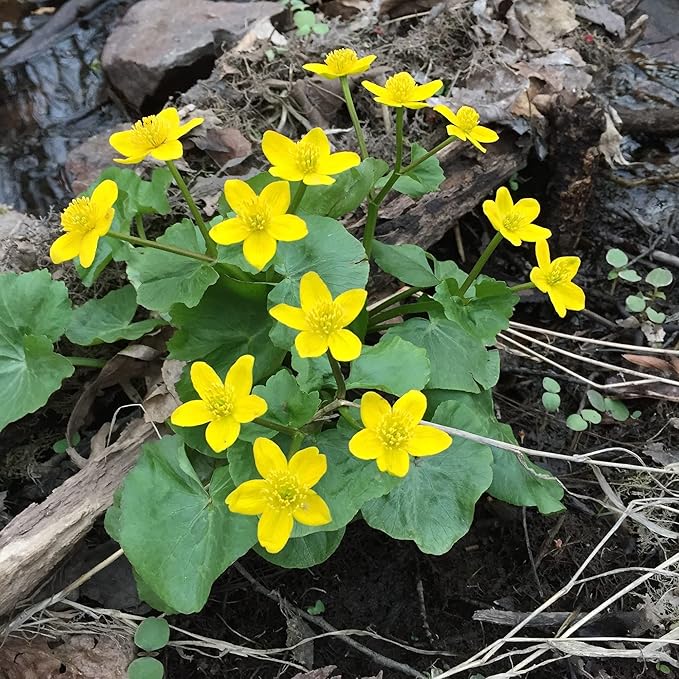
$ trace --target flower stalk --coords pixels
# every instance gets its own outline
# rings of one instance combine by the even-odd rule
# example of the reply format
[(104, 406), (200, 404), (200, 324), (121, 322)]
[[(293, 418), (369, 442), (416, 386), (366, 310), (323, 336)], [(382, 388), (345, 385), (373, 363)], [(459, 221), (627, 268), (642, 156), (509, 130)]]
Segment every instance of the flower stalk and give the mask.
[(202, 262), (211, 263), (215, 263), (215, 257), (210, 256), (170, 245), (164, 244), (144, 238), (137, 237), (111, 231), (106, 236), (130, 243), (131, 244), (156, 249), (173, 254), (191, 258)]
[(532, 289), (536, 288), (536, 285), (532, 282), (524, 282), (526, 283), (518, 284), (513, 286), (509, 286), (509, 290), (515, 292)]
[(302, 200), (306, 190), (307, 185), (301, 181), (296, 190), (289, 208), (288, 213), (291, 214), (295, 214)]
[(361, 157), (364, 161), (368, 156), (368, 151), (363, 133), (351, 93), (347, 76), (341, 76), (339, 79), (346, 104), (356, 135)]
[(379, 313), (372, 315), (370, 319), (370, 329), (380, 325), (386, 321), (396, 317), (436, 310), (440, 305), (435, 300), (427, 300), (389, 308)]
[(463, 298), (465, 294), (480, 273), (490, 257), (503, 239), (502, 234), (498, 232), (491, 240), (481, 255), (463, 283), (459, 291), (459, 296)]
[(84, 357), (72, 356), (63, 356), (75, 367), (102, 368), (106, 364), (106, 360), (102, 359)]
[(146, 239), (146, 235), (145, 230), (143, 224), (143, 218), (141, 214), (137, 214), (135, 217), (135, 222), (137, 234), (141, 239)]
[(335, 400), (343, 400), (346, 394), (346, 384), (341, 369), (341, 367), (336, 359), (332, 355), (330, 351), (328, 350), (327, 354), (333, 374), (335, 380), (337, 384), (337, 388), (335, 396)]
[(294, 436), (301, 433), (298, 429), (277, 423), (273, 421), (260, 417), (254, 418), (254, 423), (272, 430)]

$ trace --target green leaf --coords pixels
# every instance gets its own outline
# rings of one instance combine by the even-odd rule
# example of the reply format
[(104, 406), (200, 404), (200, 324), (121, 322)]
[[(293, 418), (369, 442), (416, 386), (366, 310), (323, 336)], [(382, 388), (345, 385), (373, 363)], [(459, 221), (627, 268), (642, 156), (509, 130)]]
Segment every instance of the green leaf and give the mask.
[(606, 408), (604, 397), (598, 392), (590, 389), (585, 393), (591, 405), (599, 411), (604, 412)]
[(120, 544), (134, 569), (162, 600), (181, 613), (199, 612), (207, 601), (213, 581), (230, 565), (248, 551), (256, 541), (255, 518), (230, 513), (224, 503), (225, 497), (234, 488), (227, 465), (215, 470), (209, 489), (205, 490), (190, 464), (179, 437), (173, 436), (143, 445), (141, 457), (125, 479), (120, 497), (119, 534)]
[(307, 607), (307, 612), (311, 615), (321, 615), (325, 610), (325, 605), (322, 600), (318, 600), (311, 606)]
[(46, 269), (22, 274), (6, 273), (0, 274), (0, 401), (4, 405), (0, 411), (0, 429), (45, 405), (50, 395), (60, 387), (63, 380), (73, 374), (74, 370), (71, 362), (53, 351), (53, 343), (61, 337), (71, 317), (71, 307), (66, 286), (61, 282), (53, 281)]
[(292, 367), (297, 373), (297, 381), (303, 391), (309, 392), (336, 388), (335, 380), (328, 359), (326, 355), (316, 358), (301, 358), (298, 353), (295, 347), (292, 347), (291, 362)]
[(633, 269), (625, 269), (618, 272), (618, 277), (628, 282), (637, 282), (641, 280), (641, 276)]
[(116, 203), (116, 209), (120, 210), (125, 221), (129, 222), (137, 214), (169, 214), (170, 206), (167, 197), (167, 190), (172, 181), (171, 172), (166, 168), (155, 168), (152, 174), (151, 181), (142, 180), (133, 170), (113, 166), (106, 169), (88, 191), (91, 192), (102, 180), (111, 179), (118, 185), (119, 197)]
[(612, 248), (607, 251), (606, 256), (606, 261), (612, 266), (616, 268), (620, 268), (626, 266), (629, 260), (628, 256), (621, 250), (616, 248)]
[(541, 399), (544, 407), (547, 412), (557, 412), (559, 409), (561, 403), (561, 399), (558, 393), (546, 392), (542, 394)]
[(499, 358), (496, 351), (487, 351), (482, 341), (457, 323), (443, 317), (434, 317), (429, 320), (421, 318), (412, 318), (388, 331), (385, 336), (397, 336), (425, 349), (430, 362), (431, 377), (427, 387), (431, 389), (450, 389), (477, 393), (482, 389), (487, 389), (495, 385), (499, 376)]
[(662, 312), (657, 311), (650, 307), (646, 309), (646, 313), (649, 320), (654, 323), (661, 324), (666, 320), (666, 314)]
[(150, 617), (142, 621), (135, 632), (134, 639), (135, 645), (145, 651), (150, 652), (158, 650), (166, 646), (170, 637), (170, 629), (167, 620), (163, 618)]
[(605, 409), (615, 420), (623, 422), (630, 418), (629, 410), (623, 402), (609, 397), (604, 398)]
[(556, 394), (560, 393), (561, 387), (559, 383), (554, 379), (547, 376), (542, 379), (542, 385), (545, 391)]
[(136, 340), (166, 322), (159, 318), (153, 318), (135, 322), (131, 322), (137, 310), (136, 293), (132, 286), (127, 285), (120, 289), (111, 291), (101, 299), (92, 299), (73, 311), (70, 324), (66, 332), (66, 336), (72, 343), (84, 346), (115, 342), (122, 339), (129, 340)]
[(430, 379), (430, 365), (426, 350), (394, 335), (382, 337), (377, 345), (364, 347), (359, 358), (352, 362), (347, 384), (347, 389), (372, 389), (400, 396), (412, 389), (422, 390)]
[[(149, 310), (167, 312), (172, 305), (180, 303), (192, 308), (199, 303), (206, 290), (217, 281), (219, 275), (210, 264), (183, 256), (173, 254), (150, 248), (140, 247), (132, 250), (127, 256), (127, 273), (130, 281), (137, 291), (137, 302)], [(203, 254), (205, 250), (204, 241), (196, 226), (187, 218), (183, 221), (168, 228), (163, 236), (156, 240), (160, 243), (170, 245)]]
[(673, 280), (673, 275), (667, 268), (655, 268), (646, 275), (645, 281), (649, 284), (656, 288), (665, 287), (671, 284)]
[(302, 10), (294, 13), (293, 18), (295, 24), (299, 30), (307, 28), (306, 29), (310, 30), (311, 26), (313, 26), (315, 22), (315, 16), (313, 12), (308, 10)]
[(582, 409), (580, 412), (580, 416), (585, 420), (590, 423), (595, 424), (599, 424), (602, 420), (602, 416), (598, 411), (591, 409)]
[[(301, 210), (310, 214), (339, 218), (353, 211), (359, 207), (379, 178), (386, 173), (388, 166), (384, 161), (373, 158), (367, 158), (358, 166), (342, 173), (337, 176), (335, 183), (329, 186), (313, 186), (307, 187), (300, 205)], [(326, 24), (317, 24), (323, 26)]]
[(330, 28), (326, 23), (316, 22), (312, 27), (312, 31), (318, 35), (324, 35), (329, 32)]
[(338, 548), (345, 533), (345, 527), (338, 530), (314, 533), (303, 537), (291, 538), (282, 551), (275, 554), (270, 554), (257, 544), (254, 549), (260, 556), (271, 563), (284, 568), (310, 568), (327, 560)]
[(485, 345), (494, 345), (497, 334), (508, 327), (515, 306), (519, 299), (519, 295), (510, 290), (506, 283), (481, 275), (475, 282), (474, 286), (469, 295), (469, 299), (461, 299), (459, 295), (459, 286), (456, 280), (448, 279), (439, 284), (433, 297), (442, 304), (446, 317), (462, 326), (471, 334), (481, 339)]
[[(439, 162), (435, 155), (420, 164), (412, 171), (400, 177), (393, 186), (395, 190), (412, 198), (417, 199), (428, 193), (436, 191), (445, 178)], [(425, 148), (414, 142), (411, 146), (410, 163), (417, 161), (428, 152)], [(386, 178), (378, 183), (378, 187), (385, 184)]]
[(156, 659), (151, 657), (143, 657), (135, 659), (128, 667), (127, 672), (128, 679), (163, 679), (164, 675), (164, 667), (162, 663)]
[[(362, 514), (368, 524), (396, 539), (414, 541), (422, 552), (439, 555), (447, 552), (469, 529), (473, 519), (476, 502), (492, 481), (492, 454), (490, 448), (458, 437), (446, 451), (430, 457), (412, 458), (408, 475), (392, 490), (386, 495), (369, 502), (363, 507)], [(457, 412), (455, 419), (458, 427), (469, 430), (474, 424), (474, 416), (465, 408)], [(433, 418), (436, 423), (450, 425), (450, 409), (447, 403), (438, 408)]]
[(646, 307), (646, 303), (645, 299), (642, 295), (639, 294), (635, 295), (631, 295), (626, 298), (625, 302), (627, 309), (634, 313), (639, 313), (643, 311)]
[(567, 417), (566, 422), (567, 427), (574, 431), (584, 431), (589, 427), (588, 422), (577, 413), (573, 413)]
[(440, 280), (433, 274), (427, 258), (427, 254), (420, 246), (409, 244), (391, 245), (375, 241), (373, 245), (374, 260), (384, 272), (392, 275), (401, 281), (409, 285), (426, 288), (436, 286)]

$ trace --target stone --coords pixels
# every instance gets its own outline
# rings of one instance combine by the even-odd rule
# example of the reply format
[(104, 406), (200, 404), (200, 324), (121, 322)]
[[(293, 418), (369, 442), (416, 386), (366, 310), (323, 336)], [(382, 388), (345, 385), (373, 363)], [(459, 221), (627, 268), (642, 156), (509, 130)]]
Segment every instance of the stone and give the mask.
[(21, 273), (44, 267), (47, 261), (50, 243), (55, 238), (55, 232), (51, 230), (46, 220), (37, 219), (14, 210), (4, 205), (0, 205), (0, 273), (9, 272)]
[(234, 45), (260, 20), (272, 17), (283, 12), (281, 4), (264, 0), (244, 3), (227, 1), (197, 0), (188, 3), (184, 0), (142, 0), (132, 5), (108, 37), (102, 55), (102, 66), (113, 87), (134, 107), (140, 109), (147, 98), (162, 95), (163, 82), (176, 90), (184, 84), (190, 85), (194, 82), (181, 83), (189, 77), (193, 77), (195, 82), (196, 67), (201, 64), (204, 71), (206, 58), (212, 62), (220, 45), (227, 49)]

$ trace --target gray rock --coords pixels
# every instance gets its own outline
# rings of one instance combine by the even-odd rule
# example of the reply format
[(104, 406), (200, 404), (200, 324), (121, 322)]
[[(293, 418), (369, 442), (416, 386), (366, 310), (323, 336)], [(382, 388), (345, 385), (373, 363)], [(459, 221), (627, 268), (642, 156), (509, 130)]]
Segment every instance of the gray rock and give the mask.
[(57, 236), (49, 227), (46, 220), (37, 219), (18, 212), (4, 205), (0, 205), (0, 273), (11, 271), (17, 273), (25, 272), (45, 266), (51, 241)]
[(202, 59), (215, 55), (217, 48), (223, 44), (227, 49), (243, 37), (258, 20), (270, 18), (283, 10), (278, 2), (259, 1), (244, 3), (225, 1), (193, 0), (189, 3), (184, 0), (141, 0), (131, 6), (121, 21), (109, 35), (102, 54), (102, 65), (112, 85), (134, 106), (139, 108), (146, 98), (158, 93), (164, 79), (179, 75), (182, 69), (193, 66)]

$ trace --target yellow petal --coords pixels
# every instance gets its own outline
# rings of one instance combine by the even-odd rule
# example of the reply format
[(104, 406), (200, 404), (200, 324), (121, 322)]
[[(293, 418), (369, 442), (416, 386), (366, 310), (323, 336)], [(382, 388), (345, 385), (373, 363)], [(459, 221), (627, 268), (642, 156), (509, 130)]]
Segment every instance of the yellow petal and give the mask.
[(320, 453), (317, 447), (308, 447), (296, 452), (290, 460), (288, 469), (296, 478), (299, 484), (304, 487), (310, 488), (316, 484), (323, 476), (327, 470), (327, 460), (326, 456)]
[(352, 455), (359, 459), (366, 460), (374, 460), (383, 455), (384, 455), (384, 448), (379, 438), (375, 432), (369, 429), (364, 429), (355, 434), (349, 441), (349, 449)]
[(320, 127), (313, 128), (301, 138), (299, 144), (309, 145), (318, 150), (319, 158), (327, 157), (330, 153), (330, 144), (326, 134)]
[(443, 85), (443, 81), (438, 79), (431, 82), (416, 87), (411, 96), (411, 101), (421, 101), (430, 98), (440, 90)]
[(212, 239), (217, 243), (223, 245), (229, 245), (242, 242), (249, 237), (251, 230), (241, 218), (238, 217), (225, 220), (217, 224), (210, 229), (209, 233)]
[(363, 80), (361, 84), (367, 90), (371, 93), (380, 97), (388, 96), (388, 92), (385, 88), (367, 80)]
[(526, 222), (532, 223), (538, 216), (540, 212), (540, 206), (538, 201), (533, 198), (522, 198), (514, 205), (514, 210), (519, 213)]
[(476, 148), (483, 153), (487, 153), (487, 148), (483, 147), (471, 134), (467, 136), (467, 140)]
[(246, 481), (240, 485), (227, 496), (225, 501), (231, 512), (248, 515), (258, 515), (263, 513), (266, 509), (268, 505), (268, 494), (269, 484), (266, 480), (260, 479)]
[(300, 181), (305, 177), (305, 173), (295, 164), (290, 161), (286, 163), (273, 166), (269, 169), (269, 172), (272, 176), (280, 178), (291, 182)]
[(106, 179), (99, 184), (94, 190), (91, 197), (92, 203), (97, 205), (102, 211), (102, 213), (107, 213), (117, 199), (118, 195), (118, 185), (112, 180)]
[(514, 205), (510, 192), (506, 187), (501, 187), (497, 190), (495, 200), (500, 217), (506, 216), (512, 209)]
[(173, 135), (176, 139), (185, 135), (193, 129), (204, 122), (204, 119), (201, 117), (197, 117), (188, 121), (184, 124), (177, 128)]
[(406, 102), (401, 105), (405, 107), (406, 108), (414, 110), (417, 110), (428, 107), (428, 104), (424, 103), (416, 102), (411, 102), (413, 101), (409, 102)]
[(58, 264), (73, 259), (79, 255), (82, 238), (81, 232), (67, 232), (58, 238), (52, 244), (50, 248), (50, 257), (54, 264)]
[(260, 271), (272, 260), (276, 253), (277, 245), (277, 241), (270, 234), (265, 231), (254, 231), (244, 240), (243, 247), (243, 254), (246, 260), (256, 269)]
[(449, 434), (433, 427), (424, 425), (417, 425), (407, 446), (409, 454), (415, 456), (428, 456), (437, 454), (449, 448), (452, 443), (452, 439)]
[(292, 513), (288, 510), (281, 510), (267, 509), (262, 515), (258, 524), (257, 535), (260, 545), (269, 553), (278, 553), (284, 548), (290, 537), (293, 526), (293, 520)]
[(301, 358), (315, 358), (324, 354), (328, 348), (328, 340), (327, 336), (318, 333), (306, 331), (301, 331), (295, 339), (295, 346)]
[(333, 79), (337, 77), (330, 70), (326, 64), (318, 63), (310, 63), (302, 65), (302, 68), (312, 73), (323, 76), (330, 79)]
[(305, 311), (311, 309), (320, 304), (327, 305), (332, 304), (332, 297), (328, 288), (319, 275), (315, 272), (307, 272), (302, 277), (300, 281), (300, 296), (301, 306)]
[(293, 511), (293, 519), (303, 525), (314, 526), (318, 526), (325, 525), (331, 522), (331, 514), (328, 506), (324, 500), (314, 491), (308, 491), (307, 495), (302, 505)]
[(441, 115), (454, 125), (458, 124), (457, 123), (457, 119), (455, 114), (449, 107), (442, 104), (438, 104), (433, 107), (433, 110)]
[(302, 309), (285, 304), (278, 304), (269, 310), (269, 314), (275, 319), (281, 323), (291, 328), (298, 330), (305, 330), (307, 327), (306, 317)]
[[(398, 108), (402, 108), (404, 105), (402, 102), (398, 101), (392, 97), (388, 93), (383, 96), (379, 97), (375, 97), (374, 102), (387, 106)], [(423, 103), (421, 106), (425, 106)]]
[(331, 185), (335, 183), (335, 179), (329, 176), (317, 173), (304, 174), (302, 180), (304, 184), (309, 186), (326, 185)]
[(148, 148), (147, 146), (140, 146), (137, 142), (137, 136), (130, 130), (113, 133), (109, 138), (109, 143), (114, 149), (124, 156), (133, 157), (143, 155), (147, 152)]
[(265, 479), (288, 471), (288, 463), (284, 454), (278, 445), (273, 441), (260, 436), (255, 441), (253, 445), (254, 458), (256, 467), (260, 475)]
[(214, 370), (206, 362), (195, 362), (191, 365), (190, 374), (192, 385), (202, 400), (208, 401), (215, 391), (219, 392), (223, 391), (223, 382)]
[(351, 323), (361, 312), (365, 304), (367, 297), (367, 291), (362, 289), (353, 289), (341, 293), (334, 301), (335, 307), (341, 309), (341, 324), (345, 326)]
[(549, 245), (546, 239), (542, 240), (536, 241), (535, 246), (536, 259), (539, 267), (546, 271), (550, 269), (551, 261)]
[(499, 140), (499, 135), (493, 130), (489, 128), (482, 126), (477, 126), (472, 130), (471, 135), (478, 141), (484, 143), (491, 143), (495, 142)]
[(562, 256), (554, 260), (553, 265), (558, 265), (562, 270), (565, 278), (569, 279), (569, 280), (575, 277), (579, 269), (581, 262), (580, 258), (576, 256)]
[(246, 354), (239, 357), (229, 369), (225, 378), (224, 386), (229, 386), (233, 389), (234, 395), (237, 398), (250, 394), (253, 384), (254, 355)]
[(346, 151), (332, 153), (328, 157), (320, 159), (316, 169), (318, 173), (324, 175), (324, 174), (333, 175), (341, 173), (360, 164), (360, 156), (354, 152)]
[(494, 228), (502, 233), (503, 231), (503, 220), (496, 203), (491, 200), (484, 200), (482, 206), (483, 212), (489, 220)]
[(82, 267), (89, 268), (95, 259), (99, 236), (96, 232), (90, 231), (83, 236), (80, 246), (79, 260)]
[[(462, 130), (454, 125), (448, 125), (446, 128), (448, 135), (452, 137), (456, 137), (463, 141), (467, 141), (467, 134)], [(486, 202), (491, 202), (490, 200)]]
[(122, 159), (114, 158), (114, 162), (125, 165), (137, 164), (145, 159), (148, 152), (145, 151), (143, 154)]
[(178, 112), (176, 108), (172, 107), (167, 107), (169, 108), (164, 109), (157, 114), (157, 118), (161, 120), (167, 124), (170, 129), (178, 128), (180, 124), (180, 120)]
[(150, 155), (154, 158), (161, 161), (174, 160), (181, 158), (183, 155), (183, 147), (181, 142), (177, 140), (169, 140), (160, 146), (150, 151)]
[(362, 344), (359, 338), (352, 332), (346, 329), (342, 329), (332, 333), (328, 339), (328, 346), (332, 355), (337, 361), (348, 362), (355, 360), (361, 355)]
[[(565, 316), (565, 310), (579, 311), (585, 308), (585, 295), (581, 288), (572, 282), (565, 282), (553, 286), (549, 291), (549, 297), (560, 316)], [(559, 313), (561, 309), (564, 313)]]
[(284, 215), (287, 211), (289, 207), (291, 199), (289, 182), (285, 181), (278, 181), (267, 185), (260, 193), (260, 201), (268, 207), (269, 211), (272, 216)]
[(213, 419), (213, 414), (204, 401), (200, 400), (193, 400), (183, 404), (174, 410), (171, 416), (171, 423), (183, 427), (191, 427), (205, 424)]
[(549, 287), (547, 293), (552, 304), (555, 310), (560, 317), (563, 318), (566, 316), (567, 308), (564, 300), (562, 296), (553, 288)]
[(410, 459), (408, 453), (401, 449), (394, 450), (385, 450), (384, 454), (377, 458), (376, 462), (379, 470), (398, 477), (405, 477), (409, 471)]
[(241, 426), (232, 416), (226, 416), (210, 422), (206, 429), (205, 436), (208, 444), (214, 452), (218, 453), (223, 451), (235, 443), (240, 433)]
[(250, 395), (239, 398), (234, 405), (232, 413), (234, 419), (240, 423), (246, 423), (250, 422), (266, 413), (268, 406), (264, 398), (256, 395)]
[(394, 403), (393, 410), (395, 412), (407, 413), (416, 423), (423, 419), (427, 405), (427, 400), (425, 396), (422, 392), (415, 390), (409, 390)]
[(285, 165), (296, 156), (296, 144), (291, 140), (278, 132), (271, 130), (267, 130), (264, 134), (262, 140), (262, 151), (269, 162), (274, 166)]
[(282, 214), (277, 216), (272, 217), (266, 230), (275, 239), (286, 242), (300, 240), (308, 235), (308, 231), (305, 220), (295, 215)]
[(376, 58), (376, 55), (367, 55), (359, 59), (358, 59), (347, 75), (356, 75), (368, 70), (371, 65)]
[(361, 419), (365, 427), (369, 429), (377, 429), (383, 418), (391, 413), (391, 407), (387, 401), (378, 393), (369, 391), (362, 395), (360, 409)]
[(95, 233), (99, 238), (107, 234), (110, 229), (113, 219), (115, 212), (114, 208), (109, 208), (106, 212), (99, 217), (99, 220), (96, 225), (93, 229), (93, 233)]
[(536, 242), (541, 240), (545, 240), (553, 234), (549, 229), (533, 224), (528, 224), (519, 229), (514, 233), (522, 240), (528, 242)]
[(534, 266), (530, 273), (530, 279), (537, 288), (537, 289), (546, 294), (550, 287), (549, 283), (547, 281), (545, 270)]
[(249, 208), (252, 202), (256, 200), (256, 194), (252, 188), (245, 182), (238, 179), (227, 180), (224, 185), (224, 194), (227, 202), (234, 212), (238, 215), (246, 214), (250, 212)]

